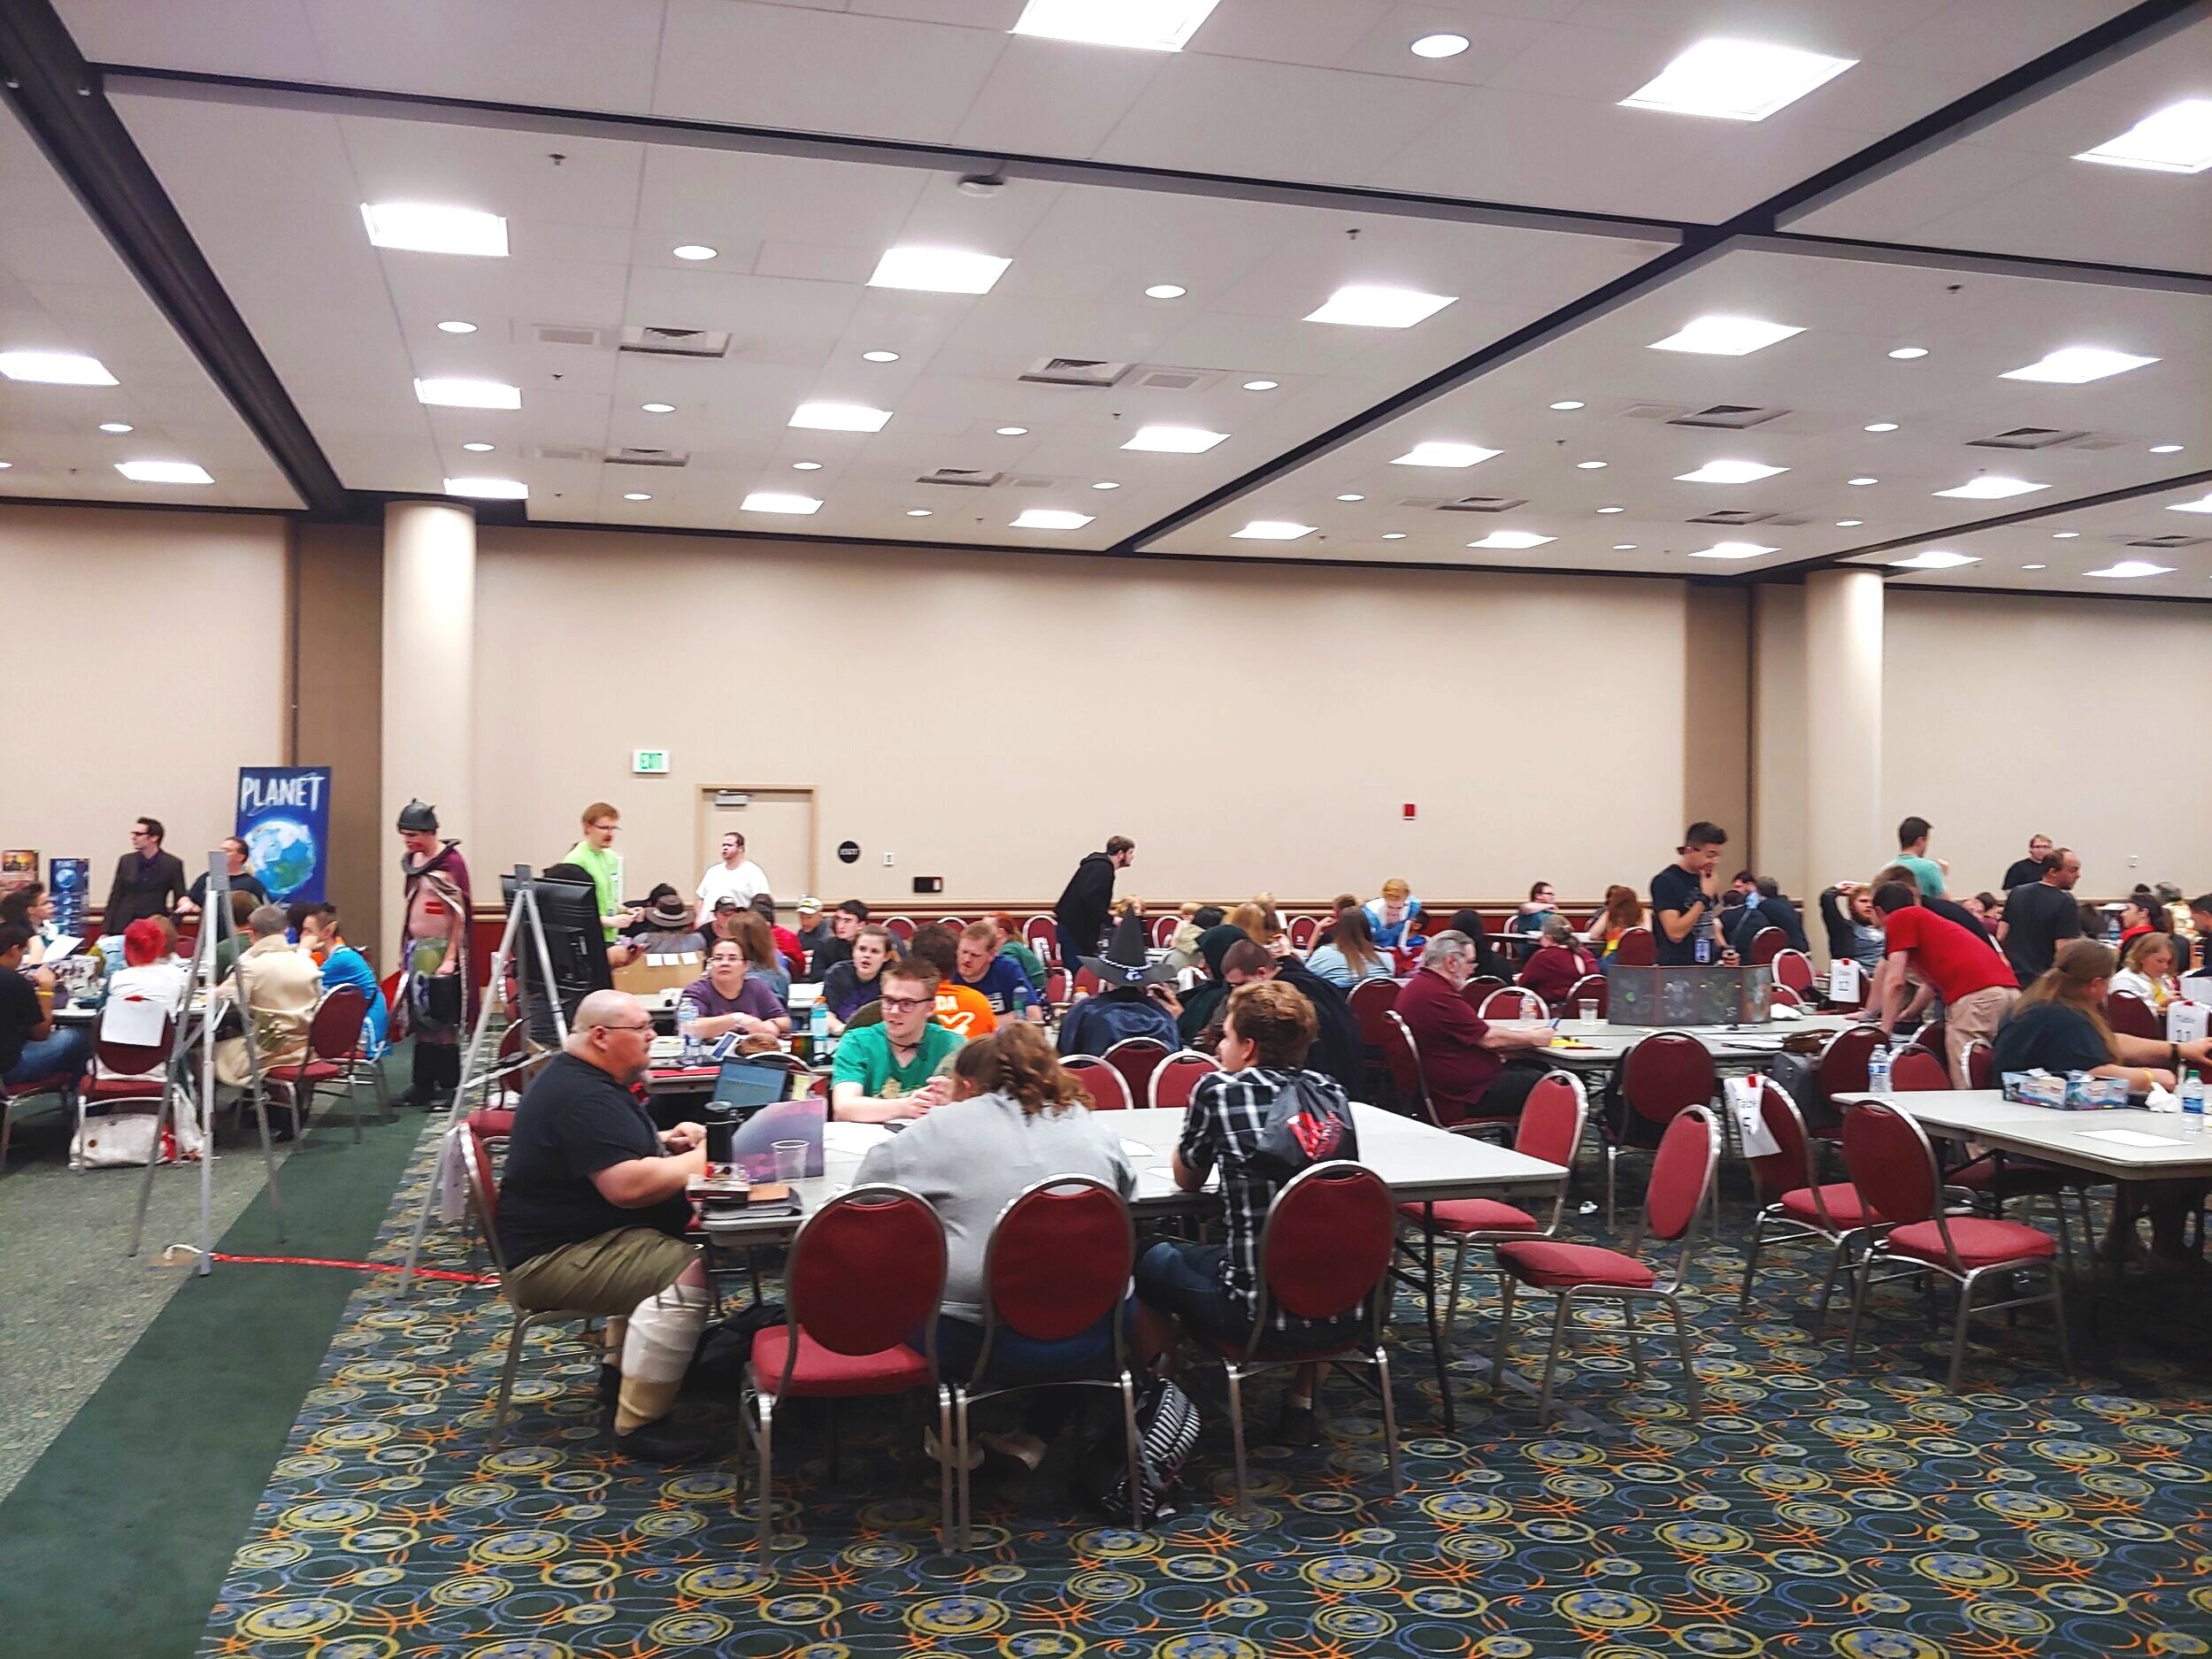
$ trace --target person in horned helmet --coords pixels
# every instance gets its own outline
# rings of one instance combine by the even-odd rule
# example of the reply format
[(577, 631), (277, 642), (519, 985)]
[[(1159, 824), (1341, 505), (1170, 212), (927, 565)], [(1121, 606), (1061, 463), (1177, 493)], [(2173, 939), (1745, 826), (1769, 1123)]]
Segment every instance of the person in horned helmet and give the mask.
[(403, 980), (392, 1010), (394, 1022), (413, 1036), (412, 1083), (401, 1102), (429, 1110), (448, 1104), (461, 1079), (461, 1047), (472, 1019), (477, 996), (470, 943), (470, 918), (472, 898), (469, 872), (456, 840), (441, 838), (435, 808), (414, 798), (399, 812), (396, 827), (403, 845), (401, 865), (405, 883), (399, 964)]

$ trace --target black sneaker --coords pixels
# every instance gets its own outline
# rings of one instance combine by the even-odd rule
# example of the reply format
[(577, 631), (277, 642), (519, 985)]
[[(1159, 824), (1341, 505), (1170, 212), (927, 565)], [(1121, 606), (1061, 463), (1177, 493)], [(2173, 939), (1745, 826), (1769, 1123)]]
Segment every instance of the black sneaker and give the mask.
[(641, 1425), (626, 1433), (616, 1432), (612, 1437), (613, 1450), (626, 1459), (665, 1465), (693, 1461), (710, 1455), (714, 1448), (711, 1442), (701, 1433), (680, 1427), (664, 1417)]
[(1270, 1436), (1271, 1443), (1294, 1448), (1310, 1448), (1317, 1443), (1317, 1431), (1315, 1410), (1310, 1404), (1300, 1405), (1286, 1400)]
[(596, 1401), (602, 1407), (611, 1408), (618, 1403), (621, 1377), (619, 1367), (614, 1363), (603, 1362), (595, 1386)]

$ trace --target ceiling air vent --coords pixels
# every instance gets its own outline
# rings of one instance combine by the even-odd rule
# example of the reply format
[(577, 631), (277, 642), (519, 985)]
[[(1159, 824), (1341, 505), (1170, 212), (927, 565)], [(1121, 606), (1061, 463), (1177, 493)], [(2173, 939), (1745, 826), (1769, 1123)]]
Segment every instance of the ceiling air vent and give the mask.
[(1220, 372), (1171, 367), (1140, 367), (1130, 380), (1129, 385), (1156, 389), (1186, 391), (1191, 390), (1202, 391), (1210, 389), (1223, 378)]
[(1622, 411), (1624, 418), (1671, 422), (1691, 415), (1692, 411), (1684, 406), (1637, 403), (1631, 405)]
[(646, 326), (626, 326), (620, 329), (618, 350), (626, 353), (695, 358), (718, 359), (727, 355), (732, 338), (726, 331), (687, 329)]
[(2091, 434), (2078, 439), (2065, 446), (2081, 451), (2102, 451), (2122, 447), (2125, 441), (2116, 437)]
[(1770, 512), (1761, 512), (1745, 510), (1722, 510), (1694, 517), (1686, 522), (1699, 524), (1735, 526), (1740, 526), (1769, 521), (1776, 516)]
[(1438, 503), (1438, 510), (1446, 511), (1494, 514), (1514, 511), (1527, 505), (1525, 498), (1508, 498), (1484, 496), (1470, 496), (1443, 501)]
[(1774, 419), (1791, 412), (1783, 409), (1721, 403), (1671, 419), (1667, 423), (1691, 427), (1743, 430)]
[(604, 457), (607, 464), (657, 467), (682, 467), (687, 464), (688, 453), (663, 449), (632, 447), (623, 447), (607, 452)]
[(1028, 489), (1049, 488), (1055, 486), (1056, 480), (1051, 477), (1035, 476), (1021, 476), (1010, 480), (1012, 488)]
[(549, 325), (534, 325), (530, 327), (530, 336), (537, 344), (583, 347), (588, 349), (599, 349), (613, 342), (609, 331), (581, 326)]
[(2212, 541), (2212, 538), (2178, 534), (2128, 540), (2124, 544), (2130, 548), (2166, 551), (2175, 551), (2201, 547)]
[(593, 462), (600, 458), (597, 451), (588, 448), (578, 446), (538, 445), (526, 447), (524, 452), (527, 457), (537, 460), (562, 462)]
[(2012, 428), (1981, 439), (1968, 441), (1968, 446), (2012, 450), (2038, 450), (2071, 442), (2089, 436), (2086, 432), (2026, 426)]
[(1001, 481), (1003, 476), (1002, 472), (947, 467), (937, 469), (918, 476), (917, 483), (980, 488), (988, 488)]
[(1134, 366), (1131, 364), (1054, 357), (1037, 360), (1018, 377), (1022, 381), (1042, 384), (1102, 388), (1115, 385)]

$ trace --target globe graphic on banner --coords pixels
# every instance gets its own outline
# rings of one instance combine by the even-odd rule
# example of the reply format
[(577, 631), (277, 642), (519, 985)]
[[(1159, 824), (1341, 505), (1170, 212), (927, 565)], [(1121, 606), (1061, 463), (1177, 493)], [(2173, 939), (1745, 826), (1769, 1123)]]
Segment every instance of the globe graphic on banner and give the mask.
[(296, 819), (275, 817), (255, 824), (246, 834), (250, 866), (264, 885), (271, 900), (284, 900), (297, 892), (311, 879), (317, 867), (318, 849), (311, 826)]

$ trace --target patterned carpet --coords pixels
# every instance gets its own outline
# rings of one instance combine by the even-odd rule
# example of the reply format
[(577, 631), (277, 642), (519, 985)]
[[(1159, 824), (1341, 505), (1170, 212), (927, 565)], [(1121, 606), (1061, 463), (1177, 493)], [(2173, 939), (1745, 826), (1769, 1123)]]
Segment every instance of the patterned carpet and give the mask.
[[(553, 1333), (523, 1363), (519, 1419), (499, 1453), (484, 1438), (509, 1319), (495, 1294), (435, 1283), (401, 1301), (387, 1275), (357, 1291), (210, 1621), (202, 1654), (292, 1659), (647, 1659), (672, 1655), (1136, 1659), (1350, 1659), (1362, 1655), (1920, 1659), (2212, 1654), (2212, 1385), (2202, 1365), (2127, 1341), (2115, 1316), (2075, 1345), (2091, 1369), (2067, 1385), (2040, 1310), (1980, 1324), (1962, 1396), (1943, 1390), (1944, 1345), (1903, 1287), (1891, 1289), (1856, 1372), (1843, 1370), (1839, 1317), (1824, 1344), (1810, 1336), (1813, 1279), (1777, 1256), (1747, 1320), (1735, 1315), (1735, 1240), (1707, 1248), (1694, 1310), (1706, 1420), (1687, 1424), (1671, 1345), (1647, 1340), (1653, 1379), (1639, 1389), (1616, 1329), (1586, 1332), (1559, 1385), (1567, 1415), (1540, 1431), (1529, 1394), (1494, 1400), (1471, 1346), (1489, 1341), (1495, 1301), (1488, 1278), (1470, 1273), (1455, 1375), (1460, 1433), (1440, 1439), (1425, 1348), (1402, 1348), (1397, 1385), (1409, 1493), (1386, 1502), (1379, 1418), (1351, 1384), (1334, 1384), (1319, 1448), (1255, 1449), (1256, 1518), (1230, 1513), (1227, 1428), (1217, 1377), (1193, 1382), (1207, 1425), (1187, 1474), (1187, 1509), (1156, 1532), (1134, 1533), (1068, 1499), (1064, 1453), (1033, 1476), (978, 1475), (979, 1548), (960, 1556), (937, 1553), (934, 1474), (892, 1402), (850, 1402), (841, 1417), (841, 1479), (831, 1479), (820, 1418), (779, 1414), (779, 1546), (772, 1575), (755, 1570), (742, 1459), (669, 1472), (616, 1461), (595, 1441), (595, 1361)], [(426, 1141), (377, 1249), (396, 1261), (431, 1148)], [(458, 1228), (437, 1234), (434, 1264), (470, 1265)], [(1521, 1360), (1539, 1358), (1536, 1320), (1524, 1317)], [(726, 1404), (708, 1402), (704, 1419), (740, 1433)], [(1271, 1389), (1253, 1416), (1272, 1422)]]

